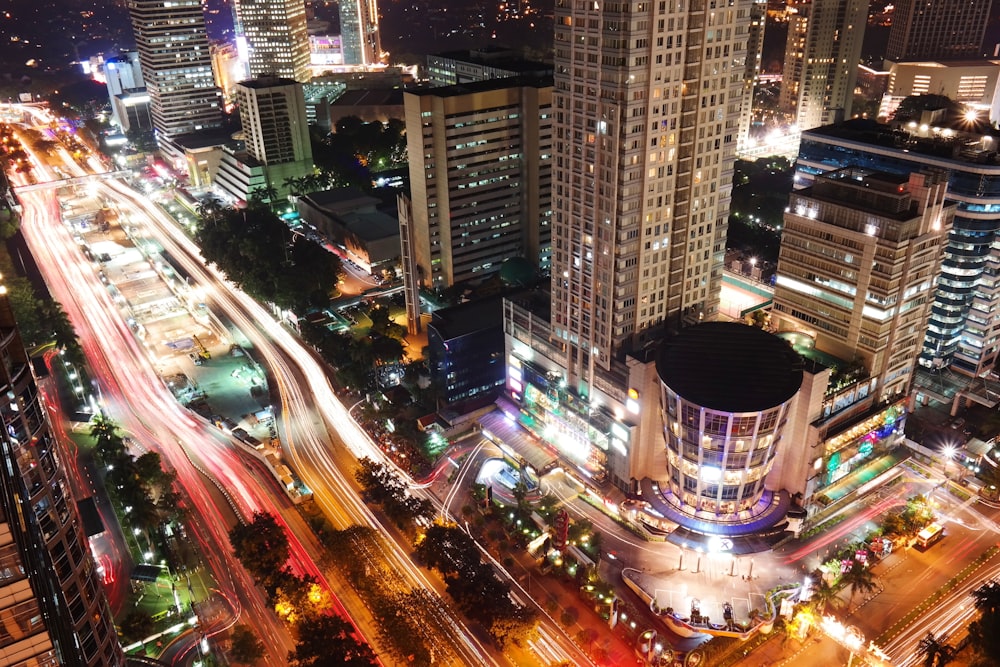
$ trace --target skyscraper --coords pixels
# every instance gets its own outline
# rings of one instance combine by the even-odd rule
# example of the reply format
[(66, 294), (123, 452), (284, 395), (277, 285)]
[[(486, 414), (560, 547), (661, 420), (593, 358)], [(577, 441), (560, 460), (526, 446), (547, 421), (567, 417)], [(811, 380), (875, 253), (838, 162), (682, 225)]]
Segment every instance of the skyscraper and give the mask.
[(555, 137), (553, 175), (552, 329), (567, 355), (569, 383), (587, 394), (596, 370), (611, 370), (612, 361), (654, 337), (661, 325), (679, 326), (715, 317), (719, 302), (735, 149), (744, 94), (745, 56), (752, 0), (737, 0), (718, 8), (713, 0), (672, 3), (661, 1), (638, 3), (558, 2), (555, 12)]
[(0, 470), (0, 615), (3, 631), (0, 635), (0, 663), (7, 665), (66, 665), (76, 667), (116, 667), (125, 663), (112, 616), (99, 582), (77, 509), (33, 374), (31, 362), (23, 346), (5, 290), (0, 287), (0, 328), (5, 333), (1, 344), (0, 389), (6, 397), (0, 408), (3, 427), (0, 436), (0, 450), (6, 463)]
[(382, 54), (380, 38), (377, 0), (343, 0), (340, 5), (341, 41), (345, 65), (355, 65), (368, 66), (382, 64)]
[(203, 11), (200, 0), (130, 0), (128, 5), (144, 80), (149, 94), (154, 128), (158, 134), (167, 138), (222, 126), (221, 93), (215, 85)]
[(523, 255), (537, 267), (547, 268), (550, 252), (551, 165), (552, 157), (552, 77), (513, 77), (443, 87), (414, 89), (404, 93), (410, 171), (412, 215), (400, 221), (411, 226), (412, 247), (421, 276), (406, 276), (431, 288), (445, 288), (459, 282), (485, 278), (497, 272), (505, 259)]
[(885, 60), (896, 62), (914, 60), (955, 59), (977, 58), (982, 56), (982, 44), (990, 11), (992, 0), (898, 0), (895, 5)]
[(789, 4), (789, 22), (780, 103), (782, 110), (791, 117), (799, 128), (805, 130), (846, 119), (850, 115), (867, 16), (868, 3), (864, 0), (800, 0)]
[(236, 0), (236, 13), (241, 31), (247, 43), (250, 77), (275, 76), (292, 79), (301, 83), (308, 83), (311, 79), (309, 38), (307, 30), (304, 0)]

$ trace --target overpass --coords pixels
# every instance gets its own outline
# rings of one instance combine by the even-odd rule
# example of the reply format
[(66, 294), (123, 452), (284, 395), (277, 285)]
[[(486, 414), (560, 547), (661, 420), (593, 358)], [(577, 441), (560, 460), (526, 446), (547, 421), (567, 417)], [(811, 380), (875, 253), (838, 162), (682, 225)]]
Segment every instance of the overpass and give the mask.
[(127, 170), (119, 170), (66, 178), (42, 182), (19, 186), (13, 188), (16, 193), (21, 193), (47, 189), (58, 188), (79, 185), (97, 180), (123, 177), (132, 173)]

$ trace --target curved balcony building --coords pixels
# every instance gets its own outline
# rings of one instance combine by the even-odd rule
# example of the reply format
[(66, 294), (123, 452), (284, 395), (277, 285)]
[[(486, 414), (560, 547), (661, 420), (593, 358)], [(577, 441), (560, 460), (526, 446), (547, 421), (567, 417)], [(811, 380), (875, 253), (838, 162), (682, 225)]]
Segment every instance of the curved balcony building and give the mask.
[(764, 496), (766, 480), (781, 444), (782, 429), (803, 378), (802, 359), (782, 340), (758, 328), (735, 323), (713, 322), (687, 328), (663, 343), (655, 363), (661, 386), (661, 407), (667, 458), (666, 489), (661, 482), (660, 494), (684, 515), (706, 520), (731, 521), (738, 513), (742, 519), (750, 519), (768, 509), (771, 503)]

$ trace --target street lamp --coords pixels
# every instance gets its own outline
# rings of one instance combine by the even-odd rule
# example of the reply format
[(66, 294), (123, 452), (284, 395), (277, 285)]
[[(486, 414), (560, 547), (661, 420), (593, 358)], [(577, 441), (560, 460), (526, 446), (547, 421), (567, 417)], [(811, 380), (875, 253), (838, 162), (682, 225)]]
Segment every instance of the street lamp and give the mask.
[(952, 459), (956, 453), (956, 448), (952, 445), (947, 445), (942, 448), (941, 452), (944, 457), (944, 473), (946, 480), (948, 477), (949, 464)]

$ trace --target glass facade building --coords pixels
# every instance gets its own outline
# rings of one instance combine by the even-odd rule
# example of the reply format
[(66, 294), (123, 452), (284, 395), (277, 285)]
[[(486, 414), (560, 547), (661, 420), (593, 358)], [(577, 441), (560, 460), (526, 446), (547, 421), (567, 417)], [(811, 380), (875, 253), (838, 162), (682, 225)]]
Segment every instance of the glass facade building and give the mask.
[(663, 342), (656, 364), (661, 383), (661, 407), (667, 455), (667, 500), (684, 510), (728, 514), (755, 508), (765, 491), (765, 480), (775, 462), (785, 422), (803, 379), (802, 360), (784, 341), (760, 329), (736, 323), (713, 322), (690, 327)]

